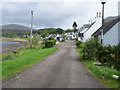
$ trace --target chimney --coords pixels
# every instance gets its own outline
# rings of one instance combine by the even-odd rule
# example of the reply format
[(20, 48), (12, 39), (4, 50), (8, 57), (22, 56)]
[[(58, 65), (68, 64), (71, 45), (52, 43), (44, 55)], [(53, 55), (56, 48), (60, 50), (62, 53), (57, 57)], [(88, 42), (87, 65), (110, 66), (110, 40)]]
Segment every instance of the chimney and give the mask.
[(96, 18), (99, 17), (99, 13), (97, 11), (96, 16)]
[(89, 24), (92, 24), (92, 20), (89, 20)]
[(89, 24), (91, 24), (91, 20), (89, 20)]
[(91, 23), (92, 25), (92, 21), (91, 19)]
[(95, 21), (98, 22), (102, 22), (100, 21), (101, 17), (101, 12), (97, 12), (96, 14)]
[(101, 17), (101, 12), (99, 12), (99, 17)]

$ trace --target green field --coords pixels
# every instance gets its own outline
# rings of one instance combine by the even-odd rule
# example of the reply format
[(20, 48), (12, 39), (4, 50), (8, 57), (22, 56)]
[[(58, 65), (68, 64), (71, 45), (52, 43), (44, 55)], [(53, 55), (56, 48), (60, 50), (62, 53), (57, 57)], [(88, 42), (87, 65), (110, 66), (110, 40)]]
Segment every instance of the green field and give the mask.
[[(119, 80), (115, 79), (112, 78), (112, 75), (118, 75), (119, 77), (120, 73), (120, 72), (114, 69), (109, 68), (107, 67), (101, 66), (97, 66), (93, 65), (93, 61), (94, 62), (96, 61), (94, 60), (89, 61), (91, 60), (85, 60), (82, 58), (80, 58), (80, 60), (90, 71), (90, 73), (91, 71), (93, 75), (102, 83), (107, 87), (110, 88), (118, 88), (120, 85), (119, 84)], [(78, 53), (79, 51), (80, 57), (81, 55), (80, 51), (81, 53), (81, 48), (77, 48)]]
[(22, 51), (23, 54), (11, 60), (6, 60), (2, 62), (2, 79), (5, 79), (12, 75), (13, 75), (29, 67), (30, 67), (38, 62), (42, 60), (47, 56), (51, 54), (58, 49), (56, 48), (51, 48), (43, 49), (40, 47), (36, 47), (38, 48), (32, 49), (23, 48)]

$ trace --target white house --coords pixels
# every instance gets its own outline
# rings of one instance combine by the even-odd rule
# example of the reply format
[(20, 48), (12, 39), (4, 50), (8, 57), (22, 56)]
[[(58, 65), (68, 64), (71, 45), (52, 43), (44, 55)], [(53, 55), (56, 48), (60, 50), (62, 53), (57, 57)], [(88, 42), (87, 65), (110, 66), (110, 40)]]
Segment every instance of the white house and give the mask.
[(118, 16), (118, 17), (111, 21), (105, 23), (103, 27), (101, 27), (94, 33), (93, 34), (92, 36), (97, 37), (99, 37), (101, 40), (101, 29), (103, 28), (103, 45), (113, 45), (111, 46), (115, 45), (120, 44), (120, 16)]
[(71, 32), (67, 32), (66, 34), (65, 32), (66, 39), (75, 39), (77, 35), (77, 33)]
[(85, 36), (84, 38), (86, 30), (88, 30), (89, 27), (85, 28), (84, 25), (82, 28), (81, 26), (78, 30), (78, 41), (85, 41)]
[(95, 17), (96, 21), (93, 23), (92, 24), (88, 29), (84, 29), (84, 30), (80, 32), (82, 34), (83, 32), (83, 40), (81, 41), (85, 41), (91, 38), (92, 34), (98, 30), (102, 25), (102, 20), (100, 11), (99, 14), (97, 11), (96, 18)]

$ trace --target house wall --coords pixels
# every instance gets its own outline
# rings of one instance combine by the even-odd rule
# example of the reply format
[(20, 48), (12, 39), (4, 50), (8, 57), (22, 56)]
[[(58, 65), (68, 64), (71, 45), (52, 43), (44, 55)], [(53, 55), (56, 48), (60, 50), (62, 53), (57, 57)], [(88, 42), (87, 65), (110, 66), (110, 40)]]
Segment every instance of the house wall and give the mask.
[[(103, 45), (113, 45), (111, 46), (119, 44), (119, 39), (118, 34), (119, 36), (118, 31), (118, 26), (119, 24), (118, 23), (112, 27), (104, 36), (103, 43)], [(119, 22), (120, 24), (120, 21)]]
[(84, 43), (85, 39), (85, 35), (86, 37), (85, 33), (88, 28), (84, 28), (81, 32), (81, 30), (78, 32), (83, 33), (83, 37), (82, 38), (80, 37), (79, 36), (78, 34), (78, 40), (81, 41), (83, 41)]

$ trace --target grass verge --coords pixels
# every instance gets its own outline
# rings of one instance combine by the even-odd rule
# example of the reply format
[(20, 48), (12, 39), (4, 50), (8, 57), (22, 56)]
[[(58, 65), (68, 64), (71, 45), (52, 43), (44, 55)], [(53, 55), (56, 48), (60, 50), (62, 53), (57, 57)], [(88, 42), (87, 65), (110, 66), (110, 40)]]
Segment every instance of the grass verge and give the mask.
[(35, 64), (42, 60), (47, 56), (51, 54), (58, 49), (56, 48), (51, 48), (43, 49), (40, 47), (36, 47), (38, 48), (32, 49), (23, 48), (23, 55), (17, 57), (11, 60), (7, 60), (2, 62), (2, 79), (5, 79), (12, 75), (13, 75), (29, 67), (30, 67)]
[[(102, 83), (107, 87), (110, 88), (120, 88), (119, 80), (114, 79), (113, 80), (112, 75), (120, 75), (120, 71), (119, 73), (117, 70), (102, 66), (97, 66), (93, 65), (94, 60), (89, 61), (85, 60), (81, 57), (80, 60), (90, 71), (90, 73), (91, 71), (93, 75)], [(78, 53), (79, 51), (80, 57), (81, 55), (80, 51), (81, 53), (81, 48), (77, 48)]]

